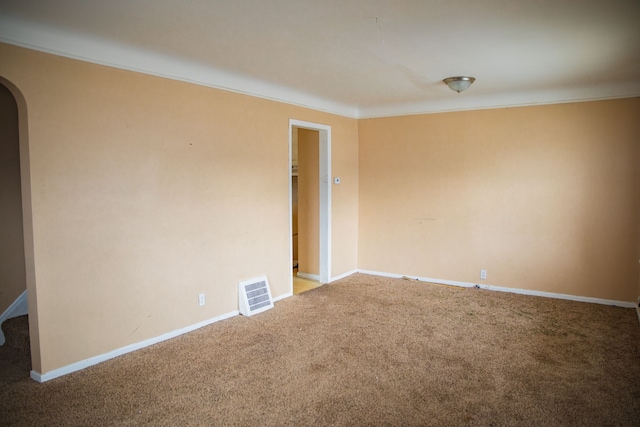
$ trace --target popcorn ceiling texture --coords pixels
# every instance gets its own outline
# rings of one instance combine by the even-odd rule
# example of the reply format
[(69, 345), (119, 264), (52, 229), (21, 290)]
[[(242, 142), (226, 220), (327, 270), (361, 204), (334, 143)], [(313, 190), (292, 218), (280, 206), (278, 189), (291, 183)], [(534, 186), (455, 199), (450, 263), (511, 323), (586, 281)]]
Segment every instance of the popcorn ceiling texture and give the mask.
[(0, 349), (0, 424), (5, 425), (510, 425), (636, 425), (640, 415), (640, 327), (633, 309), (430, 284), (421, 282), (357, 274), (276, 303), (276, 308), (250, 318), (238, 316), (40, 385), (30, 379), (26, 317), (11, 319), (3, 324), (8, 343)]

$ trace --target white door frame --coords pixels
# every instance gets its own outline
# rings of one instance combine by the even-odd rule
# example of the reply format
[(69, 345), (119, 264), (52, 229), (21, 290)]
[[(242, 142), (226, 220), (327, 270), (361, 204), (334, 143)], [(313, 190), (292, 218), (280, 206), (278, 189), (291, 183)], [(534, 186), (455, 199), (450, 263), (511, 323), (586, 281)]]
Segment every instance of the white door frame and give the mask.
[[(325, 284), (330, 282), (331, 272), (331, 127), (326, 125), (318, 124), (299, 120), (289, 119), (289, 154), (288, 173), (291, 177), (292, 148), (293, 127), (319, 131), (319, 211), (319, 282)], [(289, 179), (289, 224), (290, 248), (289, 263), (293, 258), (293, 244), (292, 233), (293, 233), (291, 213), (292, 209), (292, 190), (291, 179)], [(293, 278), (291, 275), (291, 292), (293, 292)]]

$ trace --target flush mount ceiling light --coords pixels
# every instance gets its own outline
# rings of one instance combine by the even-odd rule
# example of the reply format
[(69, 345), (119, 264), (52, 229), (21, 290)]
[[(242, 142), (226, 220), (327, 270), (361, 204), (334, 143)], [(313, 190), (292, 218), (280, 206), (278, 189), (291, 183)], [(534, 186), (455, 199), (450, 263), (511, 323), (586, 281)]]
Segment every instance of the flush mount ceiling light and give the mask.
[(454, 77), (445, 78), (443, 81), (450, 89), (459, 93), (469, 88), (471, 84), (475, 81), (475, 77), (458, 76)]

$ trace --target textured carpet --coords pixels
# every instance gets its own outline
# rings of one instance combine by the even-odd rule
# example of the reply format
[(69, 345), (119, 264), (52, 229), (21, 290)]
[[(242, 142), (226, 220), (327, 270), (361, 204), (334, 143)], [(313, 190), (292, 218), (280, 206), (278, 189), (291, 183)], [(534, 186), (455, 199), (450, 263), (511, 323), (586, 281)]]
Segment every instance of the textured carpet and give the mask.
[(274, 309), (252, 317), (234, 317), (182, 336), (40, 385), (28, 378), (29, 364), (25, 359), (24, 318), (11, 319), (3, 325), (8, 343), (0, 349), (0, 424), (9, 425), (389, 425), (493, 425), (568, 426), (639, 425), (640, 415), (640, 328), (634, 310), (629, 309), (471, 289), (455, 288), (399, 279), (378, 278), (359, 274), (278, 302)]

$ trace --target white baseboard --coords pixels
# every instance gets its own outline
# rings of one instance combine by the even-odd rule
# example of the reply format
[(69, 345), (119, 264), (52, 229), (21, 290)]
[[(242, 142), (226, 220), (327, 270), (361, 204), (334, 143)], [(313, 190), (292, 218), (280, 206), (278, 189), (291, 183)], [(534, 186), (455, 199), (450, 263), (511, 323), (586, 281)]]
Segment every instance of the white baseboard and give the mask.
[[(474, 287), (481, 289), (525, 295), (536, 296), (582, 302), (595, 303), (605, 305), (616, 306), (628, 308), (637, 308), (635, 303), (630, 302), (604, 299), (572, 295), (538, 291), (489, 285), (430, 278), (419, 277), (364, 270), (357, 270), (361, 273), (385, 277), (401, 278), (405, 277), (411, 279), (421, 281), (447, 285), (467, 287), (467, 288)], [(638, 315), (640, 321), (640, 311)]]
[[(27, 292), (26, 289), (0, 316), (0, 325), (1, 326), (3, 322), (11, 318), (29, 314), (28, 313)], [(5, 336), (0, 327), (0, 345), (3, 345), (5, 342)]]
[[(78, 371), (108, 360), (161, 342), (195, 330), (213, 323), (239, 315), (239, 311), (236, 310), (169, 333), (120, 348), (101, 355), (95, 356), (42, 374), (31, 370), (31, 378), (40, 383), (48, 381), (73, 372)], [(358, 273), (384, 277), (405, 278), (425, 282), (470, 288), (471, 287), (495, 291), (576, 301), (624, 307), (629, 308), (635, 308), (640, 322), (640, 309), (636, 303), (596, 298), (512, 288), (447, 280), (365, 270), (354, 270), (333, 278), (331, 281), (335, 281), (353, 274)], [(290, 297), (293, 293), (289, 292), (274, 298), (274, 302)], [(297, 274), (301, 277), (316, 280), (317, 275)], [(10, 309), (15, 313), (14, 304), (1, 315), (4, 316)], [(26, 290), (24, 294), (26, 302)]]
[[(233, 311), (204, 321), (157, 337), (146, 340), (117, 349), (104, 354), (92, 357), (42, 374), (32, 370), (30, 374), (31, 378), (40, 383), (48, 381), (73, 372), (81, 370), (127, 353), (132, 352), (187, 333), (216, 322), (221, 321), (239, 315), (239, 311)], [(276, 302), (292, 296), (293, 292), (288, 292), (272, 299)]]
[(564, 294), (555, 293), (521, 289), (495, 286), (489, 285), (479, 284), (477, 286), (479, 289), (483, 289), (502, 292), (506, 292), (518, 294), (536, 296), (582, 302), (592, 303), (629, 308), (634, 308), (636, 303), (630, 302), (613, 300)]
[(440, 284), (470, 288), (472, 287), (476, 287), (475, 283), (455, 281), (441, 279), (421, 277), (417, 276), (404, 275), (365, 270), (358, 270), (359, 273), (367, 274), (372, 275), (384, 277), (399, 278), (406, 278), (419, 281)]
[(221, 321), (239, 315), (239, 311), (236, 310), (204, 321), (196, 324), (192, 325), (152, 338), (117, 349), (104, 354), (92, 357), (42, 374), (32, 370), (30, 374), (31, 378), (40, 383), (48, 381), (70, 373), (78, 371), (105, 361), (161, 342), (184, 334), (195, 330), (216, 322)]
[(316, 274), (311, 274), (298, 272), (296, 275), (298, 277), (311, 280), (318, 282), (320, 282), (320, 276)]
[(272, 298), (272, 301), (275, 302), (279, 301), (286, 298), (293, 296), (293, 294), (292, 292), (288, 292), (286, 293)]
[(349, 271), (338, 276), (332, 277), (329, 281), (329, 283), (345, 278), (352, 275), (359, 272), (358, 271), (356, 268), (355, 270)]
[[(331, 283), (338, 280), (342, 279), (351, 275), (360, 272), (356, 269), (349, 271), (337, 276), (331, 277), (328, 281), (327, 283)], [(298, 272), (296, 275), (298, 277), (311, 280), (318, 282), (320, 282), (320, 276), (316, 274), (311, 274)]]

